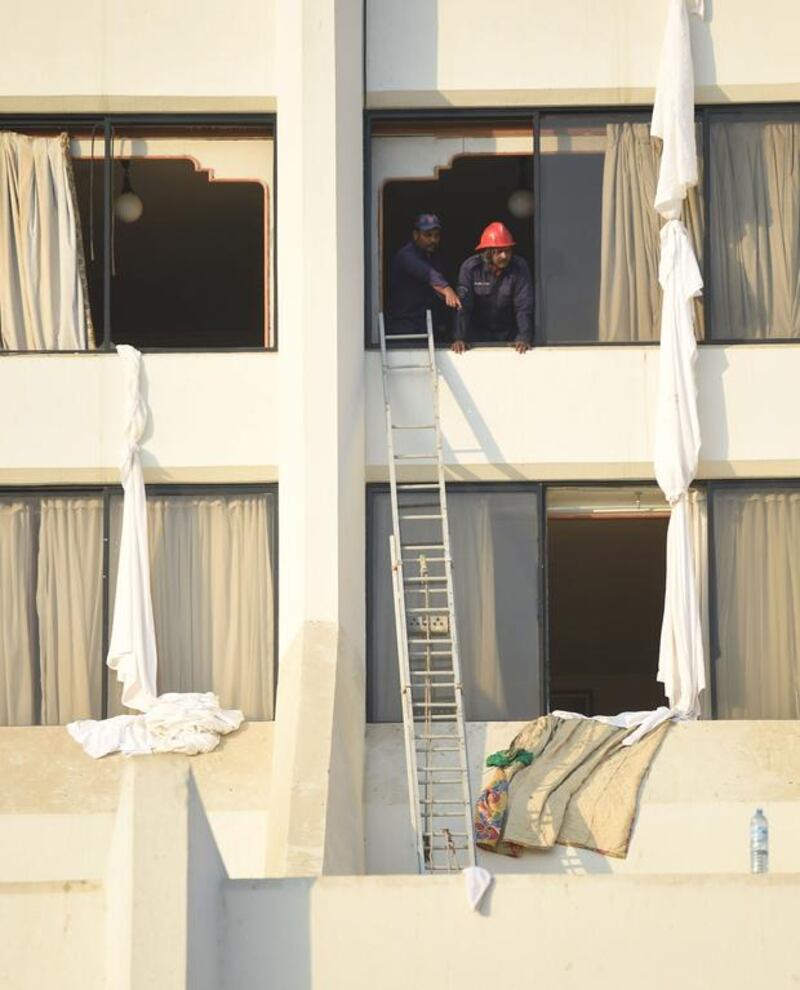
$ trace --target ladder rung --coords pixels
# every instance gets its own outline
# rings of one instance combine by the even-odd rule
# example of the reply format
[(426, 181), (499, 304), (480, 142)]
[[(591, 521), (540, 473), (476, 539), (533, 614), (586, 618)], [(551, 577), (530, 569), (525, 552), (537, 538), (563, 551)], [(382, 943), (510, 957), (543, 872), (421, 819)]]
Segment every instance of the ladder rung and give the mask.
[(387, 344), (395, 340), (412, 339), (428, 339), (427, 333), (409, 334), (402, 334), (386, 333), (386, 338)]
[[(432, 808), (446, 806), (455, 807), (463, 809), (469, 807), (471, 812), (471, 804), (464, 800), (433, 800), (431, 801), (424, 801), (420, 803), (425, 805), (426, 808)], [(456, 813), (451, 813), (446, 817), (457, 817)]]
[(460, 739), (460, 736), (448, 733), (438, 734), (420, 734), (415, 737), (417, 742), (423, 741), (425, 742), (433, 740), (444, 739), (442, 740), (456, 741)]
[(408, 370), (432, 370), (432, 366), (430, 363), (420, 364), (414, 364), (411, 363), (407, 364), (385, 364), (384, 367), (387, 371)]
[(414, 637), (408, 639), (408, 643), (428, 643), (432, 645), (440, 645), (443, 643), (452, 643), (452, 639), (448, 637), (437, 637), (434, 639), (420, 638)]
[(433, 424), (405, 425), (397, 425), (393, 424), (392, 428), (395, 430), (418, 430), (435, 429), (437, 424), (433, 423)]
[(399, 516), (400, 520), (440, 520), (444, 517), (441, 513), (437, 514), (418, 514), (400, 513)]
[(452, 676), (452, 670), (424, 670), (422, 671), (410, 671), (411, 677), (429, 677), (448, 676)]
[(418, 743), (416, 748), (425, 750), (431, 753), (441, 753), (460, 752), (462, 747), (446, 747), (428, 748), (427, 746), (423, 746)]
[[(436, 786), (459, 785), (464, 784), (464, 778), (460, 777), (456, 777), (452, 778), (440, 778), (430, 782)], [(420, 783), (425, 783), (425, 781), (420, 781)], [(452, 772), (452, 767), (449, 771)]]
[[(412, 577), (403, 579), (405, 584), (419, 584), (440, 583), (447, 582), (447, 577), (442, 575), (438, 575), (436, 576)], [(420, 588), (419, 591), (427, 590)]]
[(470, 833), (462, 832), (456, 832), (448, 830), (448, 834), (446, 837), (441, 830), (438, 831), (425, 831), (421, 834), (429, 838), (438, 838), (447, 839), (448, 837), (453, 838), (464, 838), (468, 837)]
[(455, 716), (450, 714), (443, 714), (439, 715), (435, 714), (424, 715), (414, 716), (413, 721), (416, 722), (439, 721), (447, 721), (456, 724)]
[(405, 544), (401, 546), (401, 550), (444, 550), (444, 544)]
[(396, 487), (399, 490), (438, 490), (439, 486), (438, 483), (397, 483)]
[(394, 453), (394, 460), (435, 460), (437, 456), (436, 450), (431, 452), (409, 453)]
[(427, 606), (425, 607), (415, 607), (406, 609), (407, 614), (436, 614), (449, 613), (449, 608), (446, 606), (435, 607)]
[(441, 708), (455, 709), (457, 706), (455, 702), (436, 702), (432, 701), (428, 702), (416, 701), (416, 700), (412, 702), (413, 707), (417, 709), (422, 708), (432, 708), (443, 709)]

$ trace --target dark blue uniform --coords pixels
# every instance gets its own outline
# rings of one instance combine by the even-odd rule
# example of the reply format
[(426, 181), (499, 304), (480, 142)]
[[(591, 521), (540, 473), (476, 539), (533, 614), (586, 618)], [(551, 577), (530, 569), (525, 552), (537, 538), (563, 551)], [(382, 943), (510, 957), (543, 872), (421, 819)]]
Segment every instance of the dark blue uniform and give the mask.
[(457, 290), (462, 306), (456, 315), (455, 339), (467, 342), (474, 341), (492, 342), (503, 341), (533, 343), (533, 289), (530, 271), (526, 261), (515, 255), (504, 270), (497, 275), (479, 253), (467, 259), (461, 266)]
[(433, 287), (446, 288), (448, 283), (439, 270), (439, 257), (437, 253), (428, 255), (411, 240), (394, 256), (390, 272), (388, 318), (388, 333), (403, 333), (426, 332), (426, 310), (432, 310), (434, 326), (440, 321), (445, 307), (442, 300)]

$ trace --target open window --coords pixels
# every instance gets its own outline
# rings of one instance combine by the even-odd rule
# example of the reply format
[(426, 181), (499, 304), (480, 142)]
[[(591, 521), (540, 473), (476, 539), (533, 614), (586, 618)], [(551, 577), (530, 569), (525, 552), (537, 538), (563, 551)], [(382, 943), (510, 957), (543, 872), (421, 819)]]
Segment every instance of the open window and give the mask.
[[(34, 243), (24, 224), (5, 223), (3, 232), (10, 266), (0, 290), (0, 348), (8, 350), (83, 350), (127, 343), (143, 349), (217, 349), (262, 348), (274, 345), (273, 265), (273, 132), (270, 124), (207, 124), (151, 122), (135, 126), (109, 118), (66, 130), (56, 122), (19, 132), (0, 131), (4, 154), (0, 170), (0, 185), (13, 183), (13, 173), (36, 161), (36, 183), (28, 204), (22, 186), (15, 191), (21, 215), (35, 208), (44, 220), (35, 235), (53, 243)], [(32, 279), (27, 259), (46, 254), (58, 258), (58, 272), (48, 269), (43, 280)], [(63, 160), (56, 161), (55, 142), (64, 143)], [(65, 298), (63, 282), (76, 285)], [(79, 324), (74, 332), (66, 324)]]
[[(375, 121), (372, 132), (371, 203), (371, 343), (378, 341), (377, 313), (391, 311), (391, 268), (397, 252), (410, 240), (415, 216), (427, 212), (435, 213), (442, 221), (442, 239), (437, 262), (449, 284), (455, 288), (460, 265), (474, 253), (483, 228), (493, 220), (503, 221), (513, 233), (519, 255), (530, 265), (532, 257), (533, 231), (531, 220), (533, 138), (530, 117), (515, 120), (437, 121)], [(452, 332), (452, 312), (441, 306), (434, 320), (440, 342), (448, 342)]]
[(655, 485), (632, 488), (577, 488), (549, 489), (547, 496), (550, 707), (593, 715), (654, 708), (665, 701), (662, 686), (656, 680), (665, 585), (666, 539), (670, 508)]

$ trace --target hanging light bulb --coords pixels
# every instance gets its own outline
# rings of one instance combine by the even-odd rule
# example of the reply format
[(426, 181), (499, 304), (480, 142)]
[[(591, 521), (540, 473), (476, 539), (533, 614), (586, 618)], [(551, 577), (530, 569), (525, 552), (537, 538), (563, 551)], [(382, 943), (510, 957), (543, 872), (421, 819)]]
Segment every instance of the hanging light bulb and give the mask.
[(122, 163), (124, 176), (122, 190), (115, 200), (114, 209), (116, 217), (121, 221), (127, 223), (133, 223), (139, 220), (143, 212), (143, 202), (137, 193), (133, 190), (130, 180), (130, 161), (125, 159)]
[(520, 158), (519, 177), (519, 186), (509, 196), (507, 203), (510, 214), (517, 219), (528, 219), (534, 214), (534, 198), (530, 188), (530, 184), (527, 180), (526, 173), (526, 158)]

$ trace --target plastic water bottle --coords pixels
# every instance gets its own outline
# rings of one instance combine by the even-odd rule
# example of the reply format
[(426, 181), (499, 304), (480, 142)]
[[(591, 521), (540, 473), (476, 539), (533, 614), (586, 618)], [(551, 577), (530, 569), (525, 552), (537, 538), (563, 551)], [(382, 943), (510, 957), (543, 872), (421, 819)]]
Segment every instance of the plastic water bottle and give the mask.
[(768, 847), (769, 843), (768, 822), (761, 808), (758, 808), (750, 821), (750, 851), (751, 873), (768, 873)]

